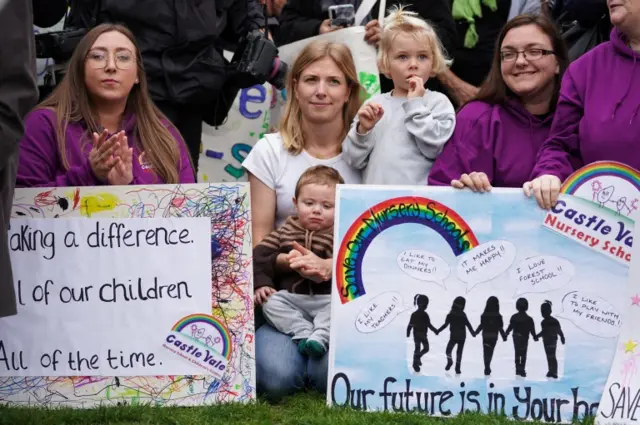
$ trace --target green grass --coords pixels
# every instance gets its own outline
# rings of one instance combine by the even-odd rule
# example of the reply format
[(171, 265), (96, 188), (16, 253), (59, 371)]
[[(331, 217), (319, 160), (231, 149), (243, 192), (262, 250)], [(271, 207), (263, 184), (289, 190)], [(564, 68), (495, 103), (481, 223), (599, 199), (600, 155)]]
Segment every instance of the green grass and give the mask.
[[(368, 413), (340, 408), (327, 408), (323, 397), (310, 393), (297, 395), (277, 404), (270, 404), (259, 402), (247, 405), (225, 404), (209, 407), (181, 408), (126, 407), (93, 409), (89, 410), (57, 409), (52, 410), (0, 407), (0, 425), (137, 425), (278, 425), (387, 425), (391, 424), (412, 425), (429, 425), (433, 424), (452, 425), (490, 425), (513, 424), (514, 422), (502, 417), (467, 414), (448, 419), (429, 418), (421, 414), (391, 413)], [(593, 422), (586, 420), (585, 424)]]

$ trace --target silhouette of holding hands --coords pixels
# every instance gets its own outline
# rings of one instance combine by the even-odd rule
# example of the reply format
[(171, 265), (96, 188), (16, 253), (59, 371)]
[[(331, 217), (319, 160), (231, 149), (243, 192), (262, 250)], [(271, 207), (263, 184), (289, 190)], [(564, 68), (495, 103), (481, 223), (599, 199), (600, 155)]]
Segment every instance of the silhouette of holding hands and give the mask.
[(499, 310), (499, 301), (497, 297), (492, 296), (487, 299), (484, 311), (481, 316), (480, 324), (472, 336), (476, 336), (482, 331), (484, 366), (484, 374), (488, 377), (491, 373), (491, 364), (498, 338), (500, 334), (506, 342), (507, 335), (504, 331), (503, 318)]
[(418, 307), (415, 312), (411, 315), (409, 323), (407, 327), (407, 338), (410, 337), (411, 331), (413, 328), (415, 347), (413, 361), (413, 369), (418, 373), (422, 364), (421, 357), (429, 352), (429, 344), (427, 336), (428, 329), (431, 329), (437, 336), (438, 330), (431, 324), (429, 316), (426, 311), (429, 301), (428, 297), (426, 295), (416, 294), (414, 298), (414, 305)]
[(468, 328), (472, 336), (476, 335), (464, 311), (466, 301), (464, 297), (456, 297), (453, 302), (450, 313), (447, 315), (445, 323), (438, 329), (436, 333), (443, 331), (448, 325), (450, 328), (450, 338), (446, 348), (447, 364), (444, 370), (448, 371), (453, 364), (452, 355), (453, 348), (457, 346), (456, 357), (456, 366), (455, 370), (456, 374), (461, 374), (461, 361), (466, 338), (466, 332)]
[(509, 325), (503, 338), (506, 340), (511, 331), (513, 331), (513, 342), (515, 354), (515, 364), (516, 374), (522, 377), (526, 377), (526, 365), (529, 337), (530, 334), (536, 342), (539, 339), (535, 332), (535, 325), (533, 319), (527, 314), (528, 306), (528, 301), (524, 298), (519, 298), (516, 302), (516, 307), (517, 313), (512, 316)]
[(548, 365), (548, 370), (547, 377), (557, 379), (558, 377), (558, 364), (556, 356), (558, 337), (563, 345), (565, 344), (565, 338), (558, 320), (551, 316), (552, 310), (552, 303), (549, 301), (545, 301), (541, 306), (541, 314), (543, 318), (541, 322), (541, 331), (537, 336), (542, 338)]

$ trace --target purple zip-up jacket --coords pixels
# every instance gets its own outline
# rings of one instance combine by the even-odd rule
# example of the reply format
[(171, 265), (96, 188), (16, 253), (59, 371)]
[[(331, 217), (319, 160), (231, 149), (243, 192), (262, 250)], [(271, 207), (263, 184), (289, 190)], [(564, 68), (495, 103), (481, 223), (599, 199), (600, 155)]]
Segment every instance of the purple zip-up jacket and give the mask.
[(538, 154), (535, 167), (531, 175), (531, 179), (547, 174), (554, 175), (564, 181), (575, 169), (569, 160), (570, 154), (579, 154), (585, 165), (598, 161), (615, 161), (623, 163), (640, 170), (640, 64), (640, 53), (633, 51), (629, 46), (626, 36), (615, 27), (611, 33), (610, 41), (599, 45), (571, 64), (563, 78), (560, 96), (549, 138), (545, 142)]
[[(103, 185), (93, 173), (88, 157), (92, 140), (83, 122), (68, 123), (66, 134), (66, 152), (70, 167), (67, 171), (63, 165), (56, 138), (56, 113), (48, 109), (36, 109), (29, 114), (25, 121), (25, 133), (21, 142), (17, 178), (17, 187), (49, 187), (94, 186)], [(125, 117), (122, 128), (126, 134), (129, 146), (133, 148), (133, 178), (132, 185), (166, 184), (155, 174), (136, 140), (136, 118), (132, 114)], [(179, 183), (195, 183), (194, 173), (185, 144), (179, 132), (174, 126), (167, 123), (168, 129), (175, 139), (180, 151), (180, 163), (175, 165), (179, 170)]]
[(510, 100), (502, 104), (493, 105), (480, 101), (473, 101), (462, 108), (457, 116), (457, 124), (453, 136), (445, 146), (443, 151), (437, 158), (428, 178), (429, 185), (450, 185), (452, 179), (458, 179), (463, 173), (484, 172), (493, 187), (521, 187), (527, 180), (534, 166), (537, 152), (548, 136), (553, 116), (538, 117), (528, 112), (518, 100)]

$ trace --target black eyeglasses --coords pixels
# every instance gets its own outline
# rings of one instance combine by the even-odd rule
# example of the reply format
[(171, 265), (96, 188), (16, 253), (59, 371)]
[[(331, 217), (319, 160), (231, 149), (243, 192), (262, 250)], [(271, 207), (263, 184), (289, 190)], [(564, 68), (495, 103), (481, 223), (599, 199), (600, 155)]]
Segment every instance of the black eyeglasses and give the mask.
[(501, 60), (504, 62), (513, 62), (517, 60), (518, 56), (522, 53), (524, 58), (527, 60), (531, 60), (533, 61), (538, 60), (545, 56), (549, 55), (553, 55), (556, 53), (553, 51), (542, 49), (527, 49), (522, 51), (509, 50), (503, 51), (500, 54)]

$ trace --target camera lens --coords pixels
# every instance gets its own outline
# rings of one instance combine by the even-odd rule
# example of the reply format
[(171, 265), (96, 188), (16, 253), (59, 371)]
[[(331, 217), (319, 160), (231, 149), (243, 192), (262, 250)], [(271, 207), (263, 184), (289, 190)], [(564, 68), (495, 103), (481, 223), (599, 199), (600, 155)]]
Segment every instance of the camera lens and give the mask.
[(286, 63), (279, 60), (274, 60), (273, 66), (276, 67), (275, 72), (272, 72), (273, 77), (268, 80), (276, 89), (281, 90), (285, 89), (286, 82), (286, 78), (288, 70), (288, 66)]

